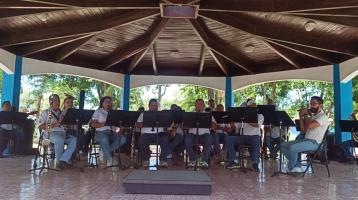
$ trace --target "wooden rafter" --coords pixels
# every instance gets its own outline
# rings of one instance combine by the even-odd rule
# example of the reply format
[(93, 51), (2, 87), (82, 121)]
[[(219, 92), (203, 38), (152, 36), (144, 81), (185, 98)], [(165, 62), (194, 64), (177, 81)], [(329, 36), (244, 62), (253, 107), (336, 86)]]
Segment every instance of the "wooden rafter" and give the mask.
[(1, 20), (13, 17), (23, 16), (37, 14), (45, 14), (49, 12), (58, 11), (60, 10), (56, 9), (21, 9), (16, 9), (18, 10), (10, 9), (1, 9), (0, 7), (0, 20)]
[(17, 0), (1, 0), (0, 3), (0, 9), (63, 9), (66, 7), (62, 6), (52, 5), (41, 3), (30, 2)]
[(302, 0), (298, 2), (294, 1), (280, 0), (249, 0), (251, 1), (243, 0), (234, 0), (223, 3), (221, 1), (213, 0), (205, 0), (200, 3), (200, 10), (203, 11), (228, 12), (258, 11), (267, 12), (291, 12), (304, 11), (321, 10), (352, 7), (358, 7), (358, 2), (350, 0), (314, 0), (316, 1), (308, 0)]
[[(147, 10), (143, 10), (141, 11), (130, 11), (114, 16), (107, 18), (101, 18), (97, 20), (91, 21), (86, 21), (82, 22), (76, 24), (76, 28), (71, 28), (69, 24), (65, 23), (52, 28), (46, 29), (37, 29), (33, 31), (24, 33), (24, 32), (4, 36), (0, 38), (0, 47), (3, 47), (20, 44), (33, 42), (42, 41), (53, 39), (73, 36), (77, 36), (89, 34), (95, 34), (106, 30), (115, 27), (126, 25), (134, 22), (140, 20), (148, 18), (159, 15), (159, 11)], [(102, 23), (105, 21), (107, 23)]]
[[(253, 72), (251, 68), (250, 70), (250, 65), (248, 60), (243, 55), (233, 48), (228, 44), (227, 44), (221, 39), (216, 36), (210, 32), (201, 18), (199, 18), (195, 20), (190, 20), (190, 22), (194, 30), (204, 44), (210, 49), (207, 50), (213, 51), (234, 63), (244, 70), (251, 74), (253, 74)], [(209, 52), (212, 56), (213, 54)]]
[(206, 51), (206, 47), (203, 43), (201, 50), (200, 57), (199, 72), (198, 71), (199, 76), (202, 76), (203, 71), (205, 62), (205, 57), (207, 50)]
[(55, 62), (60, 62), (68, 57), (78, 50), (80, 47), (89, 41), (94, 37), (94, 34), (92, 34), (85, 36), (78, 40), (70, 42), (65, 45), (63, 45), (59, 51), (55, 54), (54, 59)]
[(48, 41), (45, 41), (36, 43), (32, 43), (20, 48), (18, 48), (17, 52), (18, 54), (23, 56), (27, 56), (43, 51), (57, 47), (68, 43), (80, 40), (89, 36), (85, 35), (83, 36), (74, 36), (67, 38), (61, 38)]
[[(320, 32), (315, 34), (306, 32), (302, 27), (295, 26), (291, 26), (287, 30), (288, 24), (279, 24), (279, 22), (275, 23), (253, 15), (249, 13), (235, 13), (235, 16), (229, 14), (208, 12), (201, 12), (198, 14), (202, 17), (219, 22), (257, 36), (263, 37), (279, 41), (289, 42), (291, 43), (309, 47), (353, 56), (358, 56), (358, 50), (355, 45), (348, 42), (340, 41), (343, 45), (334, 45), (331, 41), (331, 37), (327, 37), (324, 33)], [(288, 30), (296, 33), (294, 37), (291, 35), (287, 34)], [(286, 27), (286, 29), (281, 29), (282, 25)]]
[(218, 65), (223, 72), (227, 77), (228, 74), (228, 67), (224, 59), (218, 54), (212, 51), (209, 51), (210, 54)]
[(133, 71), (142, 59), (147, 52), (148, 52), (150, 46), (151, 47), (153, 45), (158, 38), (160, 34), (164, 29), (169, 21), (169, 20), (170, 19), (162, 18), (158, 24), (152, 29), (148, 35), (149, 41), (150, 41), (148, 47), (141, 52), (135, 55), (135, 56), (132, 60), (127, 70), (129, 73)]
[(156, 51), (156, 47), (155, 43), (154, 43), (151, 48), (152, 52), (152, 62), (154, 75), (156, 75), (157, 77), (158, 73), (157, 58)]
[(266, 40), (263, 40), (264, 44), (281, 57), (293, 66), (294, 68), (298, 69), (302, 68), (301, 67), (298, 60), (291, 54), (286, 50), (280, 46), (277, 45)]

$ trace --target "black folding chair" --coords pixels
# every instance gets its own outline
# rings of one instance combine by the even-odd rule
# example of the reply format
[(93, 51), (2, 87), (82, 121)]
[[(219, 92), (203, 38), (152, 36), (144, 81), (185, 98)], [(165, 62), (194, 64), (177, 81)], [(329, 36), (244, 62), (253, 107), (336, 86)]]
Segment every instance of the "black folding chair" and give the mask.
[[(319, 145), (317, 149), (312, 151), (305, 151), (300, 153), (306, 154), (307, 159), (301, 161), (306, 161), (307, 165), (305, 170), (302, 175), (302, 177), (305, 176), (308, 171), (308, 170), (311, 166), (312, 172), (314, 174), (313, 163), (322, 164), (326, 166), (328, 177), (330, 177), (330, 173), (328, 163), (329, 163), (327, 153), (327, 136), (329, 132), (327, 128), (322, 141)], [(316, 161), (316, 158), (319, 158), (319, 161)]]

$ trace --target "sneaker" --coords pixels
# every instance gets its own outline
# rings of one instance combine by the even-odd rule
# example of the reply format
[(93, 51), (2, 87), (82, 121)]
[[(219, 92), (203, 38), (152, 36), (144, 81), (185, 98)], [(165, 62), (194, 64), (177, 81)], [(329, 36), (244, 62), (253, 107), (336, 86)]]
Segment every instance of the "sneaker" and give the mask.
[(195, 167), (196, 163), (196, 161), (191, 161), (189, 162), (187, 167)]
[(201, 168), (208, 169), (209, 167), (208, 163), (204, 161), (200, 162), (200, 165), (199, 165)]
[(164, 168), (168, 168), (168, 163), (165, 161), (160, 161), (160, 167)]
[(303, 173), (304, 171), (305, 170), (301, 167), (295, 167), (291, 170), (290, 171), (290, 172), (295, 173)]
[(252, 166), (255, 172), (260, 172), (259, 168), (257, 163), (253, 164)]
[(148, 168), (150, 164), (150, 161), (148, 160), (144, 161), (143, 162), (143, 166), (144, 168)]
[(112, 159), (108, 159), (106, 163), (106, 167), (110, 167), (113, 166), (113, 160)]
[(239, 162), (232, 161), (225, 167), (228, 169), (238, 169), (240, 167), (238, 163)]
[(167, 159), (172, 159), (173, 155), (172, 154), (168, 154), (167, 157)]

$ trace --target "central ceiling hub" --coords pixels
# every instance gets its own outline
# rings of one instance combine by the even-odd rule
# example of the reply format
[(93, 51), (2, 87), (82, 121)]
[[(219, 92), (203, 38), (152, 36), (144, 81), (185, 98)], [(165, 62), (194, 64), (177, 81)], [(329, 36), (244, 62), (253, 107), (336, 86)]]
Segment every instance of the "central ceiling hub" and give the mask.
[(196, 19), (198, 14), (199, 6), (199, 5), (178, 4), (165, 3), (161, 3), (160, 6), (161, 13), (161, 17), (166, 18), (179, 18)]

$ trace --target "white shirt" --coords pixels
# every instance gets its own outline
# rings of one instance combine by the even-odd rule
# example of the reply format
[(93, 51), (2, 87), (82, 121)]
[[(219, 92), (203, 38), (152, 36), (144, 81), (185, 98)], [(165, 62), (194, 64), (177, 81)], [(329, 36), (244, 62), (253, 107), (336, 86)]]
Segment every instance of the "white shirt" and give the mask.
[[(264, 121), (264, 116), (261, 114), (257, 114), (258, 119), (258, 123), (259, 127), (254, 127), (247, 123), (243, 123), (243, 135), (250, 135), (248, 136), (260, 135), (261, 133), (260, 128), (262, 125)], [(235, 123), (236, 131), (237, 134), (241, 128), (241, 124), (242, 123), (239, 122)]]
[[(226, 128), (230, 128), (231, 127), (230, 123), (221, 123), (217, 125), (221, 126), (219, 127)], [(222, 129), (218, 129), (220, 130), (216, 130), (216, 133), (220, 133), (229, 134), (227, 132)]]
[[(107, 111), (102, 108), (98, 109), (93, 113), (92, 120), (95, 120), (99, 122), (100, 123), (105, 123), (108, 115), (108, 111)], [(109, 126), (104, 126), (100, 128), (96, 128), (96, 131), (102, 131), (111, 130), (111, 127)]]
[[(48, 115), (49, 109), (45, 109), (47, 110), (42, 111), (39, 117), (39, 125), (46, 124), (48, 119)], [(56, 111), (52, 110), (51, 124), (56, 124), (60, 118), (61, 114), (61, 112), (60, 110)], [(60, 126), (61, 127), (52, 128), (51, 127), (50, 132), (59, 131), (65, 131), (64, 127)]]
[(310, 119), (316, 121), (320, 124), (320, 126), (313, 129), (307, 129), (305, 136), (306, 139), (311, 139), (316, 140), (318, 144), (322, 142), (324, 135), (329, 125), (329, 120), (326, 114), (322, 111), (315, 115), (310, 118)]
[[(203, 135), (209, 133), (210, 135), (210, 129), (208, 128), (199, 128), (198, 131), (198, 135)], [(195, 128), (189, 128), (189, 133), (196, 135), (196, 133), (197, 129)], [(212, 122), (215, 123), (216, 123), (216, 119), (215, 121), (214, 117), (212, 117)]]
[[(141, 128), (141, 133), (144, 134), (155, 134), (157, 133), (157, 129), (156, 127), (152, 128), (154, 127), (145, 127)], [(137, 120), (138, 123), (143, 123), (144, 114), (142, 113), (141, 113)], [(162, 127), (158, 127), (158, 133), (163, 132), (164, 132), (164, 128)]]

